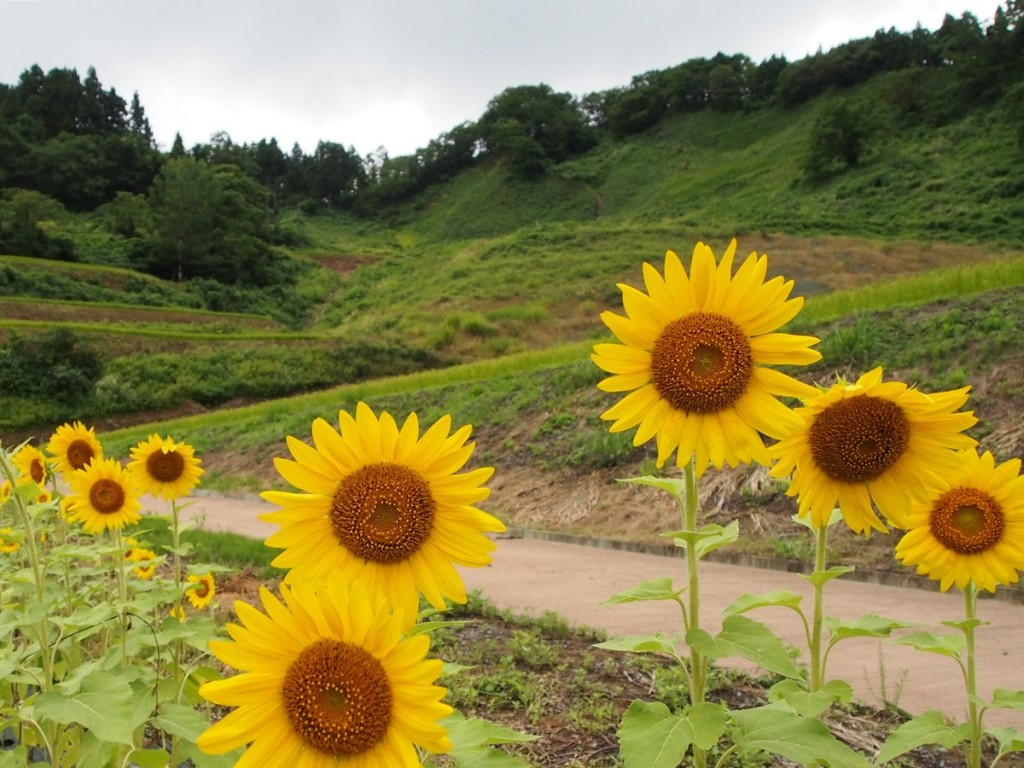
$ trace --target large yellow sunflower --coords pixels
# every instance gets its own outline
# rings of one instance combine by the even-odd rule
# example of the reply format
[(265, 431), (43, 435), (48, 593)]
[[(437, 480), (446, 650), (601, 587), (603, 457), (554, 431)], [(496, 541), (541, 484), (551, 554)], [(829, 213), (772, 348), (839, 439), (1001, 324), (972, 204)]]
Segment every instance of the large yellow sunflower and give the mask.
[(944, 487), (925, 503), (916, 503), (906, 517), (907, 532), (896, 546), (896, 557), (906, 566), (917, 566), (917, 572), (939, 581), (943, 592), (955, 584), (961, 591), (971, 581), (979, 588), (994, 592), (998, 584), (1007, 585), (1018, 581), (1018, 571), (1024, 568), (1024, 477), (1020, 476), (1021, 459), (1013, 459), (997, 466), (990, 451), (980, 455), (973, 449), (960, 452), (960, 466), (945, 478)]
[(440, 721), (453, 711), (441, 702), (446, 690), (434, 684), (442, 669), (442, 661), (426, 659), (430, 641), (424, 633), (403, 640), (403, 618), (391, 613), (386, 602), (372, 598), (363, 583), (348, 584), (338, 572), (319, 585), (300, 583), (280, 586), (284, 604), (262, 587), (261, 597), (265, 613), (241, 601), (234, 603), (241, 625), (227, 625), (234, 642), (210, 641), (211, 653), (244, 674), (203, 685), (199, 693), (215, 704), (238, 707), (199, 736), (198, 745), (205, 752), (219, 755), (249, 743), (249, 747), (236, 764), (237, 768), (379, 768), (414, 768), (421, 764), (414, 744), (437, 754), (452, 748)]
[(86, 427), (80, 420), (70, 424), (65, 424), (57, 428), (47, 444), (47, 451), (52, 457), (55, 471), (63, 473), (65, 479), (69, 479), (72, 473), (85, 467), (93, 460), (97, 461), (103, 458), (102, 446), (96, 437), (92, 427)]
[(400, 429), (390, 414), (382, 413), (379, 420), (366, 403), (358, 403), (355, 418), (343, 410), (339, 414), (340, 433), (321, 418), (312, 422), (313, 447), (290, 436), (286, 441), (295, 460), (274, 459), (283, 478), (303, 493), (264, 491), (262, 498), (283, 508), (260, 517), (282, 527), (265, 541), (268, 546), (285, 549), (272, 564), (289, 569), (288, 580), (321, 580), (336, 568), (349, 580), (365, 580), (375, 594), (384, 595), (412, 621), (418, 611), (418, 597), (421, 592), (434, 607), (445, 608), (445, 596), (461, 603), (466, 599), (464, 584), (453, 565), (480, 566), (488, 564), (495, 545), (484, 533), (505, 531), (502, 522), (471, 506), (489, 496), (489, 489), (481, 486), (494, 471), (484, 467), (456, 475), (469, 459), (475, 444), (466, 442), (472, 428), (465, 426), (449, 436), (451, 418), (445, 415), (420, 437), (417, 415), (411, 414)]
[(107, 529), (118, 529), (139, 521), (141, 504), (139, 500), (140, 492), (126, 469), (115, 458), (90, 461), (84, 468), (73, 473), (69, 479), (70, 491), (68, 508), (71, 519), (82, 523), (84, 530), (90, 533), (99, 533)]
[(926, 500), (929, 488), (940, 482), (943, 474), (958, 467), (956, 451), (977, 445), (974, 439), (961, 433), (977, 422), (972, 412), (956, 412), (967, 400), (969, 387), (927, 395), (900, 382), (882, 382), (883, 370), (878, 367), (851, 384), (842, 381), (811, 398), (797, 412), (803, 423), (768, 451), (777, 462), (769, 472), (773, 477), (793, 476), (787, 495), (799, 497), (799, 515), (810, 515), (813, 526), (824, 527), (837, 504), (847, 525), (855, 532), (870, 535), (871, 530), (888, 531), (871, 505), (872, 501), (894, 526), (903, 528), (911, 499)]
[(39, 449), (31, 445), (24, 445), (12, 458), (12, 462), (19, 472), (18, 483), (28, 483), (32, 482), (41, 487), (45, 484), (48, 475), (46, 459)]
[(201, 460), (194, 457), (194, 448), (186, 443), (176, 443), (171, 437), (163, 438), (154, 433), (130, 450), (131, 461), (126, 465), (144, 493), (170, 500), (189, 495), (199, 482), (199, 478), (205, 471), (199, 467)]
[(695, 246), (688, 275), (674, 251), (666, 253), (664, 275), (645, 262), (643, 272), (647, 293), (620, 283), (626, 317), (605, 311), (601, 318), (622, 343), (595, 344), (592, 360), (611, 375), (597, 385), (605, 392), (630, 392), (601, 416), (612, 421), (612, 433), (638, 427), (633, 442), (636, 446), (656, 437), (659, 467), (676, 451), (678, 466), (686, 465), (693, 456), (698, 477), (710, 464), (718, 468), (752, 462), (767, 465), (769, 461), (761, 433), (777, 439), (800, 423), (777, 396), (805, 396), (814, 389), (767, 366), (774, 364), (810, 364), (822, 358), (812, 347), (817, 338), (773, 332), (798, 314), (804, 299), (787, 299), (794, 285), (780, 277), (765, 282), (767, 257), (751, 253), (733, 276), (734, 239), (717, 265), (712, 250), (702, 242)]

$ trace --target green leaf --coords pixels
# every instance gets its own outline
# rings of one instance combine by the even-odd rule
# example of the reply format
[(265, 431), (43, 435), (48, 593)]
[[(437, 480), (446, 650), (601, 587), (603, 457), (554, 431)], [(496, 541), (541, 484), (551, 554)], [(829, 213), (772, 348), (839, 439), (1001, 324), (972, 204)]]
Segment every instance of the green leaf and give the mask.
[(914, 624), (875, 615), (867, 614), (852, 620), (841, 620), (835, 617), (825, 617), (824, 622), (831, 635), (829, 646), (833, 645), (842, 640), (857, 637), (888, 637), (893, 630), (915, 626)]
[(406, 637), (410, 637), (421, 634), (427, 634), (441, 628), (456, 628), (472, 623), (467, 620), (436, 620), (432, 621), (424, 621), (416, 623), (408, 632)]
[(672, 714), (666, 705), (660, 702), (646, 702), (637, 700), (632, 702), (622, 718), (618, 731), (622, 757), (627, 768), (676, 768), (683, 760), (693, 740), (693, 727), (685, 718)]
[(816, 717), (827, 710), (836, 702), (848, 703), (852, 699), (853, 691), (849, 684), (841, 680), (832, 680), (825, 684), (822, 688), (815, 692), (809, 692), (803, 684), (796, 680), (788, 679), (775, 684), (769, 689), (769, 701), (782, 701), (798, 714), (808, 717)]
[(676, 546), (683, 548), (691, 547), (695, 558), (699, 560), (710, 552), (732, 543), (738, 539), (739, 529), (737, 521), (733, 521), (726, 526), (715, 524), (709, 524), (696, 531), (682, 530), (662, 535), (672, 537)]
[(170, 755), (166, 750), (160, 749), (140, 749), (132, 751), (129, 755), (130, 765), (140, 768), (167, 768), (170, 759)]
[(966, 634), (968, 631), (973, 630), (980, 626), (986, 625), (992, 623), (976, 618), (972, 618), (955, 621), (949, 620), (940, 622), (942, 624), (957, 629)]
[(80, 724), (101, 740), (131, 746), (134, 742), (131, 719), (132, 708), (131, 704), (132, 692), (128, 683), (123, 679), (107, 672), (95, 672), (82, 681), (80, 692), (72, 696), (67, 696), (57, 691), (44, 692), (37, 697), (34, 704), (34, 711), (38, 717), (63, 724)]
[(801, 765), (826, 765), (832, 768), (861, 768), (870, 765), (866, 758), (837, 740), (820, 720), (801, 716), (777, 704), (733, 712), (732, 716), (738, 727), (735, 740), (740, 747), (765, 751), (782, 756)]
[(799, 574), (800, 577), (805, 579), (817, 587), (820, 587), (829, 581), (854, 571), (856, 569), (852, 566), (833, 566), (823, 571), (816, 571), (810, 574)]
[(1024, 733), (1010, 727), (998, 728), (986, 729), (985, 732), (995, 738), (999, 744), (999, 754), (992, 762), (993, 765), (1004, 755), (1014, 752), (1024, 752)]
[[(803, 526), (809, 530), (816, 533), (817, 528), (813, 523), (810, 515), (802, 516), (798, 513), (791, 515), (791, 519), (798, 524)], [(843, 519), (841, 509), (837, 507), (831, 511), (829, 519), (826, 523), (826, 528), (834, 525)]]
[(794, 663), (781, 639), (764, 625), (741, 615), (728, 616), (723, 622), (722, 630), (714, 639), (705, 631), (701, 629), (690, 630), (686, 635), (686, 643), (713, 659), (719, 659), (735, 656), (745, 658), (770, 671), (792, 678), (801, 678), (802, 674)]
[(599, 604), (603, 606), (653, 600), (675, 600), (685, 589), (674, 590), (671, 577), (658, 578), (644, 581), (634, 587), (617, 593)]
[(685, 718), (691, 725), (693, 731), (692, 742), (701, 749), (708, 750), (715, 746), (727, 728), (728, 720), (728, 711), (723, 705), (713, 703), (704, 702), (696, 704), (692, 707)]
[(209, 755), (201, 751), (196, 744), (188, 741), (184, 741), (179, 744), (179, 750), (182, 757), (190, 761), (195, 768), (233, 768), (246, 750), (243, 746), (230, 752), (218, 755)]
[(476, 665), (464, 665), (452, 662), (444, 661), (441, 676), (444, 677), (455, 675), (476, 668)]
[(594, 644), (594, 647), (617, 651), (640, 653), (662, 652), (672, 655), (676, 655), (676, 644), (666, 633), (656, 632), (649, 635), (622, 636), (599, 643)]
[(800, 606), (803, 597), (788, 590), (778, 590), (762, 595), (755, 595), (751, 593), (746, 593), (736, 600), (723, 612), (725, 616), (742, 614), (754, 609), (764, 607), (787, 607), (801, 613)]
[(1018, 711), (1024, 711), (1024, 691), (1008, 689), (995, 689), (992, 700), (989, 704), (990, 707), (997, 708), (1011, 709)]
[(937, 635), (931, 632), (920, 632), (911, 634), (898, 638), (895, 642), (913, 647), (920, 651), (946, 656), (953, 658), (960, 659), (965, 648), (965, 639), (958, 635)]
[(24, 746), (20, 745), (11, 750), (0, 750), (0, 768), (22, 768), (27, 765), (28, 759), (28, 749)]
[(459, 766), (467, 768), (528, 768), (528, 764), (523, 759), (493, 748), (497, 745), (511, 743), (527, 743), (536, 739), (534, 735), (523, 733), (480, 718), (465, 718), (461, 713), (456, 711), (442, 722), (453, 745), (449, 757)]
[(160, 714), (153, 719), (153, 724), (158, 728), (168, 734), (177, 736), (194, 743), (205, 730), (210, 727), (210, 723), (193, 708), (183, 705), (168, 702), (161, 705)]
[(681, 506), (684, 502), (686, 484), (684, 478), (671, 478), (657, 477), (649, 475), (624, 479), (620, 479), (619, 482), (642, 485), (657, 488), (666, 491), (675, 497)]
[(876, 757), (875, 764), (881, 765), (915, 748), (928, 744), (935, 744), (948, 749), (958, 744), (969, 737), (970, 729), (967, 723), (954, 727), (948, 723), (945, 715), (937, 710), (928, 710), (920, 715), (902, 724), (891, 732)]

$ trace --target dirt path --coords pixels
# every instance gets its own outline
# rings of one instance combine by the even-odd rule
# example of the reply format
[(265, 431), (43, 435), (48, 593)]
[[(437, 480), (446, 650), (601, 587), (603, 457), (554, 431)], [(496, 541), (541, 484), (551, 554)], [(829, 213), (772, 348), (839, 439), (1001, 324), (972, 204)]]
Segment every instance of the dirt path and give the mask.
[[(467, 590), (480, 589), (484, 596), (499, 607), (525, 613), (557, 612), (571, 623), (606, 630), (610, 635), (643, 634), (655, 631), (678, 632), (681, 626), (678, 606), (664, 601), (601, 607), (600, 603), (611, 595), (647, 579), (670, 575), (678, 586), (685, 582), (686, 571), (683, 559), (528, 539), (499, 539), (491, 567), (461, 570)], [(937, 708), (960, 722), (965, 718), (963, 677), (954, 659), (919, 652), (892, 642), (858, 638), (844, 641), (829, 659), (828, 677), (844, 679), (853, 686), (857, 699), (876, 707), (887, 700), (914, 714)], [(847, 620), (871, 613), (921, 624), (919, 631), (951, 632), (940, 623), (962, 617), (963, 608), (961, 595), (876, 585), (836, 579), (826, 589), (826, 612)], [(1020, 659), (1024, 606), (1001, 600), (981, 600), (978, 616), (987, 623), (978, 629), (978, 693), (987, 699), (995, 688), (1024, 689), (1024, 660)], [(811, 585), (794, 574), (704, 561), (701, 565), (702, 623), (713, 635), (720, 627), (719, 612), (745, 592), (760, 594), (785, 589), (804, 596), (805, 610), (810, 611)], [(277, 528), (258, 519), (257, 514), (275, 509), (258, 498), (238, 499), (198, 495), (182, 515), (187, 519), (200, 518), (205, 529), (230, 531), (263, 539)], [(755, 610), (749, 616), (768, 625), (790, 645), (805, 648), (803, 625), (795, 612), (780, 607)], [(1024, 713), (992, 709), (985, 718), (988, 726), (1013, 726), (1024, 731)], [(726, 662), (740, 669), (754, 669), (740, 658)], [(166, 507), (155, 504), (149, 510), (166, 514)]]

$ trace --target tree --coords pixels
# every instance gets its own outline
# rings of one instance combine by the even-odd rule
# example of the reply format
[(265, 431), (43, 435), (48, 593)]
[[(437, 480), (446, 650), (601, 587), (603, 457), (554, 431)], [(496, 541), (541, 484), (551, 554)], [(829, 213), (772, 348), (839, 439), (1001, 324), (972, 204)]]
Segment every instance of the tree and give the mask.
[(135, 90), (129, 110), (128, 126), (130, 131), (137, 136), (143, 139), (149, 144), (153, 145), (153, 134), (149, 122), (139, 98), (139, 94)]
[(819, 112), (812, 129), (809, 150), (805, 160), (805, 169), (812, 178), (820, 179), (845, 168), (856, 167), (859, 163), (868, 131), (867, 123), (862, 114), (846, 100), (840, 100), (824, 106)]
[(229, 284), (267, 285), (281, 278), (277, 257), (267, 242), (270, 215), (267, 189), (232, 165), (208, 165), (190, 157), (169, 159), (155, 179), (148, 198), (155, 231), (144, 268), (153, 274), (177, 281), (193, 278), (207, 278)]
[(103, 375), (103, 365), (98, 353), (68, 328), (56, 328), (31, 339), (15, 334), (0, 348), (0, 393), (24, 397), (28, 390), (35, 396), (65, 404), (79, 403), (93, 393), (96, 384)]
[(0, 253), (70, 261), (75, 260), (74, 245), (69, 239), (59, 234), (61, 224), (67, 217), (67, 212), (59, 202), (36, 191), (20, 189), (0, 189)]
[(161, 277), (178, 281), (197, 273), (205, 273), (204, 264), (208, 261), (215, 246), (215, 235), (220, 222), (218, 214), (219, 194), (212, 170), (206, 165), (190, 157), (169, 159), (155, 179), (149, 195), (156, 234), (152, 246), (152, 260), (147, 270)]
[(520, 86), (507, 89), (490, 101), (487, 109), (478, 123), (480, 135), (487, 152), (511, 157), (513, 165), (519, 168), (538, 168), (542, 165), (561, 162), (592, 147), (598, 141), (594, 130), (587, 122), (575, 99), (569, 93), (556, 93), (546, 84), (534, 86)]

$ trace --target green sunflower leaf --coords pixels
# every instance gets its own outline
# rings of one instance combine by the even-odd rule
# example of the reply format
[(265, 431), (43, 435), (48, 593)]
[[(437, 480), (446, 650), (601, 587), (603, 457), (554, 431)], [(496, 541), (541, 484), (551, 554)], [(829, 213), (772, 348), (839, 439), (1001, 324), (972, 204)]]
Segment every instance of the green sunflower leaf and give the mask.
[(702, 629), (693, 629), (686, 633), (686, 643), (712, 659), (719, 659), (735, 656), (745, 658), (772, 672), (791, 678), (801, 678), (802, 674), (791, 658), (782, 640), (765, 625), (741, 615), (731, 615), (723, 621), (721, 633), (714, 637)]
[(799, 574), (800, 577), (810, 582), (816, 587), (820, 587), (829, 581), (842, 576), (855, 570), (854, 566), (834, 566), (822, 571), (816, 571), (810, 574)]
[(594, 647), (610, 650), (637, 653), (664, 653), (676, 656), (676, 643), (668, 634), (661, 632), (656, 632), (649, 635), (622, 636), (595, 644)]
[(857, 637), (889, 637), (893, 630), (912, 627), (918, 625), (871, 614), (866, 614), (852, 620), (842, 620), (836, 617), (825, 617), (824, 622), (831, 635), (829, 646), (834, 645), (842, 640)]
[(34, 712), (38, 717), (65, 725), (80, 724), (101, 740), (118, 744), (133, 745), (134, 739), (131, 719), (132, 711), (132, 691), (127, 681), (110, 673), (95, 672), (82, 681), (80, 691), (70, 697), (55, 690), (41, 693), (34, 702)]
[(514, 743), (527, 743), (536, 739), (534, 735), (520, 732), (480, 718), (466, 718), (458, 711), (442, 721), (442, 722), (454, 747), (448, 754), (455, 764), (463, 768), (475, 767), (488, 768), (528, 768), (528, 764), (521, 758), (506, 753), (495, 748), (496, 745)]
[(894, 642), (916, 648), (917, 650), (960, 659), (965, 648), (965, 639), (958, 635), (940, 635), (930, 632), (920, 632), (911, 634), (895, 639)]
[(1010, 709), (1018, 711), (1024, 711), (1024, 691), (1007, 689), (995, 689), (992, 700), (989, 703), (989, 707)]
[(659, 577), (659, 578), (643, 581), (636, 586), (617, 593), (599, 604), (603, 606), (654, 600), (675, 600), (685, 589), (674, 590), (671, 577)]
[(944, 714), (937, 710), (929, 710), (902, 724), (890, 733), (875, 759), (875, 765), (881, 765), (915, 748), (928, 744), (935, 744), (945, 748), (951, 748), (969, 737), (969, 724), (965, 723), (954, 727), (949, 724)]
[(619, 482), (643, 485), (656, 488), (667, 491), (671, 494), (682, 504), (685, 496), (685, 492), (686, 484), (684, 479), (680, 478), (669, 478), (652, 476), (648, 475), (631, 478), (620, 479)]
[(196, 742), (201, 734), (210, 727), (210, 723), (192, 707), (169, 702), (161, 705), (160, 712), (152, 721), (155, 727), (168, 734), (180, 737), (191, 742)]
[(993, 766), (1001, 758), (1005, 755), (1014, 752), (1024, 752), (1024, 733), (1010, 727), (996, 728), (986, 729), (985, 732), (995, 738), (999, 744), (999, 754), (992, 762)]
[(832, 768), (865, 768), (871, 764), (867, 759), (836, 739), (826, 726), (819, 719), (800, 716), (782, 705), (772, 704), (766, 706), (732, 712), (732, 717), (739, 727), (735, 737), (736, 744), (742, 748), (765, 751), (776, 754), (802, 765), (826, 765)]
[(751, 593), (745, 593), (724, 610), (724, 615), (738, 615), (757, 608), (766, 607), (787, 607), (801, 613), (800, 606), (803, 597), (788, 590), (779, 590), (761, 595), (755, 595)]
[(738, 539), (739, 533), (738, 521), (733, 521), (726, 526), (715, 524), (708, 524), (697, 530), (681, 530), (664, 533), (660, 536), (673, 539), (675, 546), (685, 549), (692, 548), (695, 558), (699, 560), (710, 552), (734, 542)]
[(784, 702), (795, 712), (806, 717), (816, 717), (827, 710), (834, 702), (847, 703), (852, 699), (853, 694), (852, 687), (843, 680), (831, 680), (816, 692), (809, 692), (801, 681), (787, 679), (773, 685), (769, 691), (769, 700), (773, 702), (777, 701)]
[(622, 757), (627, 768), (674, 768), (681, 763), (694, 739), (693, 725), (685, 718), (674, 714), (662, 702), (646, 702), (637, 700), (632, 702), (622, 718), (618, 731)]

